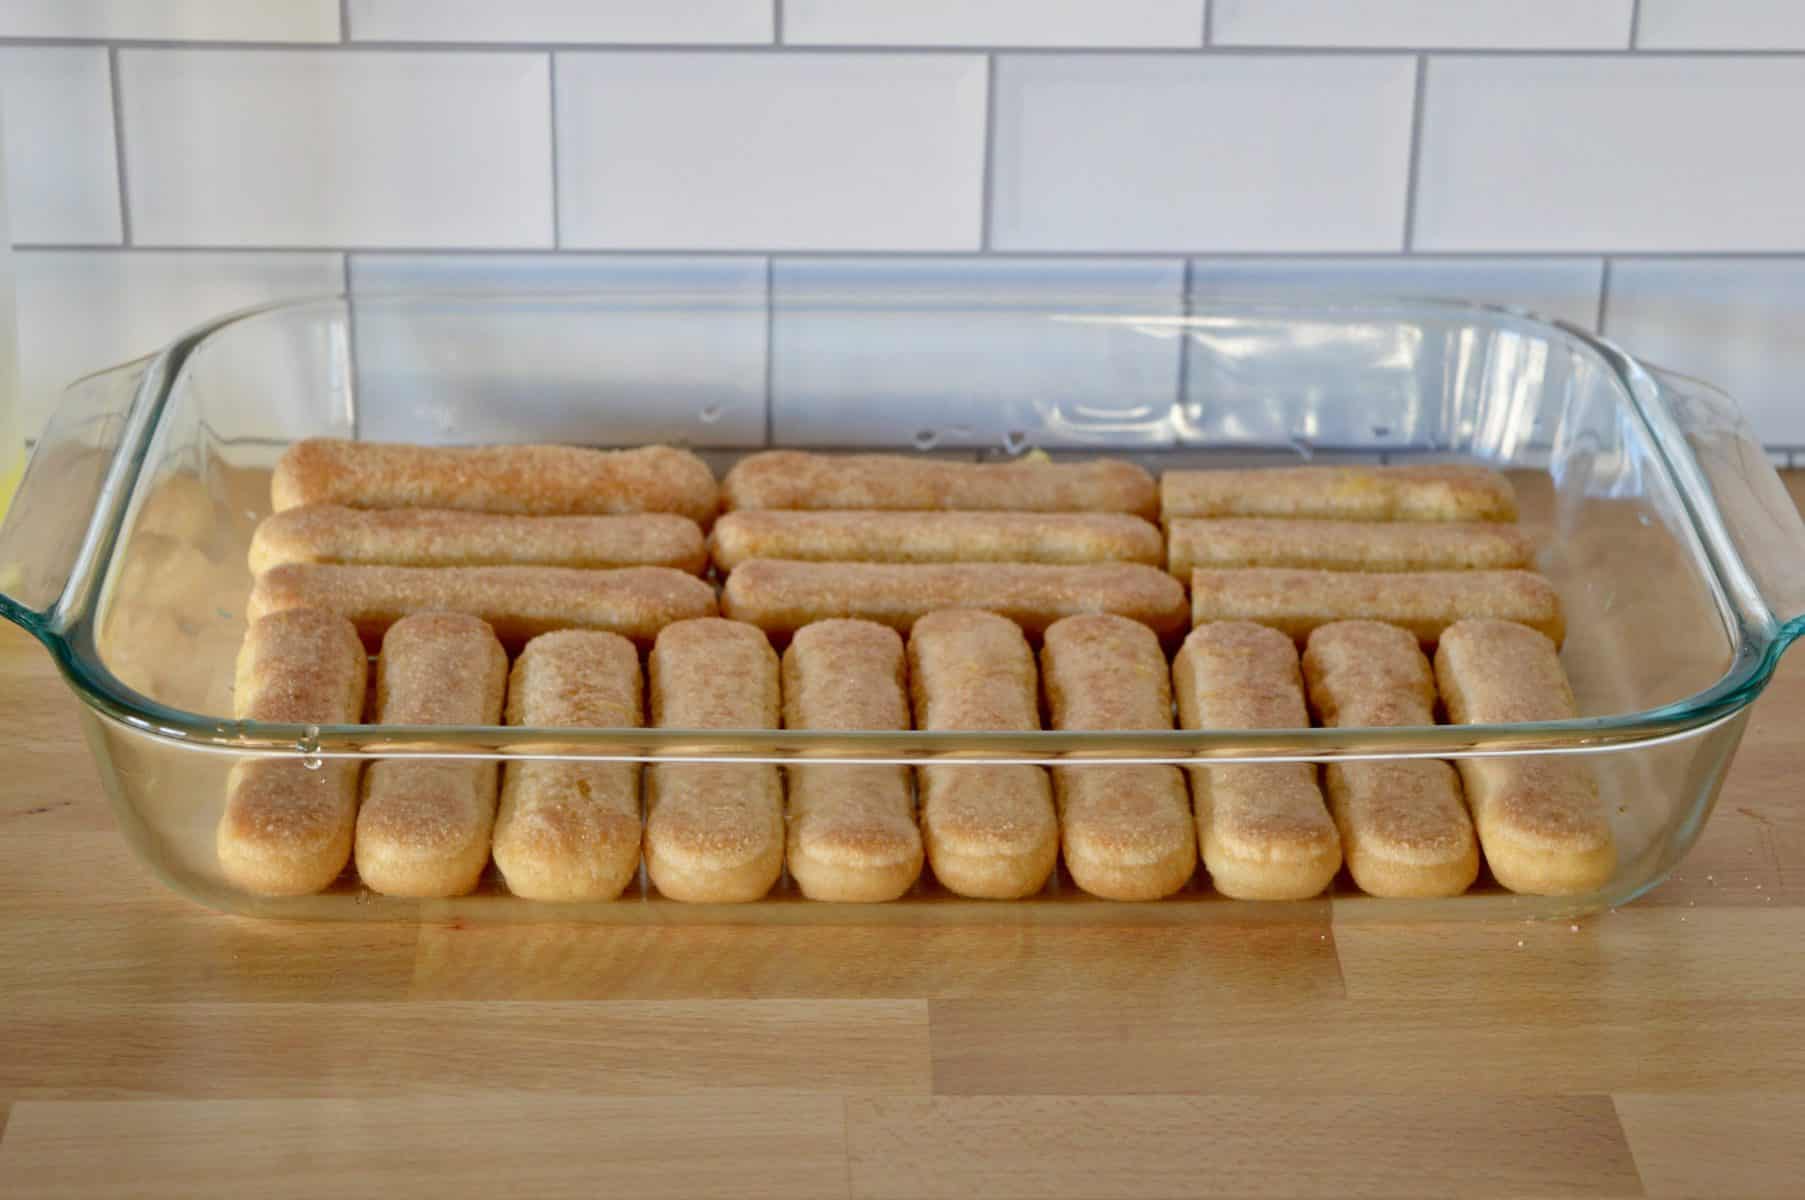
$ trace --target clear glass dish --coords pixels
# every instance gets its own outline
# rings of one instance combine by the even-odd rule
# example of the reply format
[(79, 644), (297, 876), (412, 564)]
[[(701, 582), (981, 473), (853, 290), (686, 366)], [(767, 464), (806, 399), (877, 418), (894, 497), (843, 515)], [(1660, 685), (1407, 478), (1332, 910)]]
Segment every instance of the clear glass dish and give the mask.
[[(87, 735), (121, 828), (170, 886), (214, 908), (264, 916), (655, 921), (1189, 920), (1334, 910), (1337, 919), (1556, 917), (1622, 903), (1657, 883), (1686, 853), (1712, 806), (1754, 700), (1805, 619), (1805, 527), (1731, 401), (1708, 386), (1648, 367), (1604, 341), (1518, 312), (1439, 303), (1212, 303), (1180, 316), (1039, 292), (1008, 294), (869, 282), (790, 296), (773, 309), (730, 296), (641, 289), (613, 294), (356, 296), (275, 306), (217, 320), (151, 356), (73, 384), (37, 448), (0, 537), (0, 612), (42, 640), (82, 702)], [(268, 471), (287, 444), (309, 435), (453, 443), (555, 441), (610, 447), (658, 441), (697, 446), (720, 472), (740, 453), (769, 444), (781, 444), (1000, 457), (1040, 448), (1056, 456), (1108, 453), (1163, 467), (1311, 461), (1481, 461), (1511, 472), (1540, 547), (1537, 565), (1559, 588), (1570, 628), (1563, 655), (1584, 715), (1574, 721), (1495, 727), (1081, 734), (716, 732), (360, 726), (298, 727), (231, 720), (231, 666), (243, 633), (250, 533), (269, 508)], [(230, 768), (245, 757), (588, 757), (645, 761), (981, 761), (1064, 765), (1538, 754), (1587, 754), (1613, 815), (1621, 866), (1608, 887), (1576, 898), (1517, 897), (1486, 883), (1450, 901), (1372, 900), (1342, 882), (1325, 899), (1292, 905), (1224, 901), (1201, 879), (1170, 901), (1133, 905), (1091, 899), (1057, 877), (1041, 898), (1013, 903), (959, 900), (926, 883), (904, 901), (872, 907), (807, 902), (785, 882), (766, 902), (734, 907), (683, 906), (640, 891), (613, 903), (548, 906), (510, 897), (493, 877), (469, 898), (422, 902), (375, 897), (348, 878), (322, 896), (274, 900), (241, 895), (223, 881), (213, 844)]]

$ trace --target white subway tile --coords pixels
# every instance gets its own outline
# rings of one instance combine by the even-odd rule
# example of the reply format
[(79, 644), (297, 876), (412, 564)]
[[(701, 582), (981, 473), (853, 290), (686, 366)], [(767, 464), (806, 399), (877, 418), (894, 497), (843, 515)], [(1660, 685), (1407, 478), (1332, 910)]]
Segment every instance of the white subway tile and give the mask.
[(1628, 45), (1633, 0), (1408, 0), (1214, 0), (1211, 43), (1218, 45), (1318, 46), (1322, 47), (1541, 48), (1622, 49)]
[(341, 256), (327, 253), (240, 253), (22, 250), (17, 254), (22, 426), (28, 436), (35, 436), (64, 388), (75, 379), (155, 350), (185, 330), (232, 310), (278, 299), (331, 294), (343, 289)]
[(986, 72), (981, 56), (909, 55), (611, 53), (559, 54), (557, 109), (562, 233), (567, 247), (652, 249), (976, 249), (980, 238)]
[(1605, 323), (1606, 333), (1632, 354), (1721, 387), (1738, 401), (1764, 443), (1791, 446), (1805, 445), (1805, 259), (1747, 260), (1676, 259), (1642, 260), (1614, 260)]
[(774, 33), (773, 0), (506, 0), (349, 0), (349, 33), (353, 39), (437, 42), (585, 42), (627, 44), (646, 43), (770, 43)]
[(1637, 45), (1645, 49), (1726, 49), (1792, 50), (1805, 49), (1805, 5), (1793, 0), (1642, 0)]
[(1520, 308), (1551, 320), (1563, 320), (1587, 329), (1596, 328), (1603, 260), (1596, 258), (1457, 259), (1413, 257), (1377, 259), (1199, 259), (1192, 262), (1191, 293), (1194, 298), (1330, 300), (1449, 300)]
[[(1022, 448), (1029, 445), (1169, 444), (1178, 385), (1179, 341), (1173, 328), (1156, 320), (1180, 314), (1182, 263), (1152, 260), (867, 259), (778, 261), (773, 274), (772, 429), (775, 444), (802, 445)], [(875, 293), (884, 303), (874, 309), (856, 302)]]
[(252, 41), (329, 42), (339, 40), (338, 0), (8, 0), (0, 6), (0, 36), (109, 39), (161, 39), (185, 41), (239, 40)]
[(1414, 242), (1418, 250), (1546, 251), (1721, 251), (1805, 248), (1805, 170), (1791, 148), (1797, 141), (1797, 115), (1805, 106), (1805, 61), (1792, 58), (1432, 58), (1427, 73)]
[[(479, 432), (490, 440), (549, 440), (606, 445), (670, 442), (718, 446), (762, 445), (765, 430), (766, 270), (764, 259), (564, 256), (412, 256), (359, 254), (352, 261), (361, 433), (375, 439), (410, 440), (437, 433)], [(442, 303), (382, 295), (424, 289), (445, 297)], [(514, 299), (461, 299), (459, 293), (514, 293)]]
[(104, 48), (0, 48), (0, 111), (4, 116), (4, 151), (13, 242), (118, 242), (122, 235), (108, 65)]
[(1402, 56), (1054, 56), (998, 58), (992, 245), (999, 249), (1364, 251), (1401, 249), (1415, 64)]
[(345, 245), (539, 247), (552, 245), (548, 61), (543, 54), (369, 53), (365, 52), (128, 50), (119, 55), (133, 240), (149, 244), (310, 246)]
[(986, 0), (982, 4), (956, 0), (785, 0), (783, 37), (789, 44), (974, 45), (1109, 47), (1190, 47), (1202, 45), (1203, 0)]

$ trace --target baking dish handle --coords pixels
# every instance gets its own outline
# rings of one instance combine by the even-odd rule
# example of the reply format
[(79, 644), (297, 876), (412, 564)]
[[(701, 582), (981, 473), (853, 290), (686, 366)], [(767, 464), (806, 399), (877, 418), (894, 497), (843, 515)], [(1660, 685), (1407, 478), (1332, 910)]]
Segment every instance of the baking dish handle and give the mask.
[(0, 614), (43, 638), (55, 623), (55, 614), (89, 582), (91, 564), (102, 559), (117, 509), (122, 502), (134, 444), (142, 443), (145, 421), (134, 406), (157, 359), (153, 356), (83, 378), (68, 387), (35, 446), (0, 530)]
[(1659, 391), (1660, 409), (1669, 416), (1690, 455), (1673, 455), (1680, 476), (1690, 490), (1702, 489), (1710, 502), (1696, 505), (1694, 513), (1718, 554), (1726, 544), (1733, 552), (1732, 569), (1720, 573), (1733, 585), (1746, 581), (1755, 594), (1732, 597), (1741, 610), (1773, 619), (1780, 648), (1805, 630), (1805, 522), (1770, 459), (1731, 397), (1710, 385), (1676, 373), (1644, 365)]

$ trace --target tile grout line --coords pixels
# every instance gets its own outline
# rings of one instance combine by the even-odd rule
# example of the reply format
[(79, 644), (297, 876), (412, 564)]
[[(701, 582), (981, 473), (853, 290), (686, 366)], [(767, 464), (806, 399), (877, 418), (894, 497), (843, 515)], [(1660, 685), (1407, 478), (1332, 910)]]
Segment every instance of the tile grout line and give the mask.
[(784, 46), (785, 0), (772, 0), (773, 36), (772, 46)]
[(1213, 16), (1214, 0), (1204, 0), (1202, 39), (1202, 46), (1207, 49), (1213, 45)]
[[(1805, 249), (1720, 251), (1707, 249), (1670, 250), (1626, 249), (1435, 250), (1408, 254), (1399, 250), (1284, 250), (1184, 248), (1145, 249), (1010, 249), (988, 253), (956, 248), (909, 250), (866, 248), (807, 249), (791, 247), (753, 246), (725, 249), (672, 246), (655, 248), (583, 246), (558, 249), (560, 257), (755, 259), (774, 254), (808, 260), (866, 258), (885, 260), (960, 259), (1047, 261), (1138, 261), (1193, 258), (1238, 261), (1327, 261), (1351, 263), (1446, 260), (1472, 263), (1565, 262), (1608, 257), (1657, 261), (1702, 260), (1714, 262), (1805, 262)], [(318, 253), (345, 252), (377, 256), (492, 257), (549, 252), (543, 245), (480, 246), (316, 243), (249, 244), (241, 243), (134, 243), (129, 249), (146, 253)], [(20, 253), (78, 253), (119, 251), (118, 242), (17, 242), (13, 248)]]
[(121, 93), (118, 54), (117, 46), (109, 46), (107, 50), (108, 78), (111, 101), (111, 111), (115, 144), (115, 161), (117, 192), (121, 224), (121, 245), (132, 246), (133, 234), (130, 210), (122, 94)]
[(1642, 0), (1632, 0), (1631, 7), (1628, 46), (1628, 51), (1637, 51), (1639, 42)]
[(765, 260), (764, 416), (764, 429), (763, 444), (766, 448), (773, 446), (774, 416), (774, 362), (775, 291), (774, 281), (775, 255), (766, 255)]
[(552, 231), (552, 249), (557, 250), (563, 247), (561, 221), (561, 182), (559, 144), (559, 130), (557, 96), (558, 91), (557, 52), (547, 54), (548, 74), (548, 130), (551, 180), (550, 199)]
[(1410, 137), (1407, 167), (1405, 205), (1403, 224), (1402, 249), (1406, 254), (1414, 252), (1414, 228), (1416, 213), (1425, 104), (1425, 88), (1428, 59), (1426, 55), (1418, 55), (1415, 64)]
[(351, 43), (350, 0), (339, 0), (338, 11), (340, 29), (339, 34), (339, 45)]
[(992, 232), (994, 201), (994, 184), (996, 124), (997, 61), (994, 53), (986, 56), (986, 86), (982, 162), (979, 251), (986, 252), (992, 250)]

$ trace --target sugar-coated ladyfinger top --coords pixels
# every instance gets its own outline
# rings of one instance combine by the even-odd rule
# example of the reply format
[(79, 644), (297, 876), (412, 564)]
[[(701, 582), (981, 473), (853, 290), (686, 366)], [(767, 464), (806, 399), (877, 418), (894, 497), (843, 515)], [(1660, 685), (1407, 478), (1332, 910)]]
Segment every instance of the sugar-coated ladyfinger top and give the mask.
[(1110, 513), (937, 512), (744, 510), (724, 514), (715, 524), (710, 540), (714, 562), (725, 571), (754, 558), (824, 561), (892, 562), (896, 563), (1007, 562), (1066, 564), (1121, 561), (1160, 565), (1164, 548), (1158, 528), (1139, 516)]
[(365, 510), (329, 503), (289, 508), (265, 518), (255, 529), (248, 557), (253, 575), (286, 563), (328, 563), (427, 567), (521, 565), (601, 568), (640, 565), (666, 566), (699, 575), (708, 561), (703, 535), (693, 519), (672, 514), (529, 516), (418, 509)]
[[(777, 766), (751, 763), (659, 763), (648, 768), (646, 790), (645, 861), (652, 884), (664, 895), (680, 901), (720, 903), (753, 901), (765, 895), (781, 874), (785, 837), (782, 787)], [(751, 626), (714, 617), (673, 623), (660, 633), (649, 659), (652, 724), (662, 728), (774, 730), (780, 723), (779, 662), (764, 634)]]
[(1434, 465), (1430, 466), (1317, 466), (1241, 469), (1174, 470), (1163, 473), (1160, 490), (1161, 517), (1273, 517), (1353, 520), (1514, 521), (1518, 512), (1510, 480), (1495, 470), (1475, 465)]
[[(1318, 895), (1331, 881), (1342, 863), (1339, 837), (1318, 785), (1316, 768), (1310, 763), (1252, 763), (1193, 767), (1190, 771), (1202, 859), (1218, 891), (1240, 899), (1303, 899)], [(1187, 729), (1253, 730), (1309, 728), (1296, 648), (1285, 636), (1268, 627), (1242, 622), (1221, 622), (1200, 626), (1189, 635), (1172, 665), (1180, 723)]]
[[(1184, 777), (1176, 767), (1155, 765), (1098, 765), (1054, 768), (1053, 778), (1066, 864), (1078, 886), (1095, 895), (1116, 900), (1153, 900), (1179, 891), (1194, 873), (1197, 857), (1195, 826)], [(1054, 729), (1075, 731), (1170, 730), (1172, 699), (1167, 663), (1157, 638), (1147, 627), (1118, 616), (1094, 614), (1065, 618), (1047, 629), (1041, 655), (1041, 677)]]
[[(511, 891), (525, 898), (552, 901), (612, 900), (637, 875), (641, 846), (638, 764), (518, 759), (505, 765), (493, 841), (493, 856)], [(567, 630), (542, 635), (528, 642), (514, 663), (509, 682), (505, 717), (509, 725), (543, 728), (631, 728), (643, 724), (640, 659), (631, 641), (609, 632)]]
[[(363, 801), (357, 820), (355, 855), (359, 877), (371, 889), (391, 896), (451, 897), (473, 890), (489, 860), (496, 805), (497, 763), (491, 760), (392, 759), (374, 762), (365, 773)], [(377, 720), (388, 725), (496, 725), (501, 720), (508, 665), (502, 647), (489, 627), (477, 618), (461, 613), (423, 612), (396, 622), (383, 638), (377, 673)]]
[[(796, 765), (786, 767), (788, 815), (787, 861), (790, 873), (806, 896), (817, 900), (882, 901), (894, 899), (908, 890), (920, 873), (923, 851), (908, 768), (894, 764)], [(794, 636), (782, 659), (783, 722), (787, 728), (829, 730), (907, 730), (910, 724), (902, 639), (893, 629), (867, 621), (827, 620), (806, 626)]]
[[(240, 762), (231, 772), (224, 812), (216, 834), (217, 853), (226, 878), (238, 888), (261, 895), (300, 895), (322, 891), (339, 876), (351, 854), (360, 763), (355, 760), (330, 760), (312, 765), (293, 760)], [(252, 623), (236, 661), (234, 708), (239, 719), (294, 724), (355, 724), (363, 718), (368, 659), (354, 629), (344, 618), (316, 609), (294, 609)]]
[[(922, 831), (927, 857), (939, 882), (955, 893), (975, 898), (1010, 899), (1033, 895), (1045, 885), (1057, 861), (1059, 832), (1046, 771), (1031, 765), (934, 765), (920, 767)], [(1006, 618), (982, 611), (955, 610), (930, 613), (916, 622), (908, 642), (909, 681), (917, 729), (1024, 731), (1039, 729), (1035, 661), (1020, 628)]]
[(1188, 581), (1194, 567), (1216, 569), (1258, 567), (1390, 572), (1462, 569), (1502, 569), (1526, 567), (1532, 563), (1533, 541), (1517, 526), (1495, 522), (1385, 522), (1263, 518), (1174, 518), (1167, 523), (1167, 569), (1177, 578)]
[(721, 597), (724, 613), (783, 637), (812, 622), (837, 616), (872, 620), (906, 632), (925, 613), (947, 608), (977, 608), (1000, 614), (1035, 635), (1062, 617), (1090, 612), (1108, 612), (1138, 620), (1163, 636), (1177, 633), (1185, 623), (1184, 587), (1158, 568), (1142, 564), (1116, 563), (1073, 566), (1009, 563), (908, 564), (824, 563), (753, 559), (731, 572)]
[(272, 568), (256, 578), (248, 606), (252, 618), (295, 607), (322, 608), (352, 619), (367, 644), (375, 644), (392, 624), (410, 613), (425, 611), (463, 612), (486, 621), (505, 642), (516, 646), (543, 633), (572, 627), (619, 633), (645, 645), (672, 621), (715, 614), (714, 589), (697, 577), (667, 567), (634, 567), (603, 570), (524, 566), (427, 568), (295, 563)]
[(1380, 621), (1405, 627), (1425, 645), (1433, 645), (1449, 625), (1466, 618), (1488, 617), (1512, 620), (1532, 627), (1559, 643), (1565, 631), (1559, 596), (1546, 578), (1529, 571), (1352, 572), (1257, 568), (1213, 570), (1199, 568), (1192, 573), (1192, 622), (1243, 620), (1268, 625), (1301, 642), (1315, 628), (1335, 621), (1359, 619)]
[(430, 446), (317, 438), (293, 443), (277, 463), (271, 483), (272, 507), (278, 511), (305, 504), (331, 503), (363, 508), (416, 508), (541, 515), (670, 512), (707, 524), (717, 511), (719, 488), (708, 466), (692, 452), (662, 445), (610, 451), (558, 445)]
[[(1438, 760), (1403, 759), (1329, 764), (1325, 772), (1326, 791), (1352, 878), (1365, 893), (1386, 897), (1428, 897), (1458, 895), (1472, 885), (1480, 862), (1477, 843), (1454, 768)], [(1435, 687), (1431, 668), (1413, 635), (1397, 627), (1369, 621), (1345, 621), (1322, 626), (1311, 634), (1301, 662), (1311, 702), (1326, 727), (1378, 727), (1434, 724)]]
[(1151, 476), (1137, 465), (1113, 458), (1066, 463), (1029, 459), (1003, 463), (974, 463), (898, 455), (867, 454), (835, 455), (776, 449), (747, 456), (728, 472), (721, 489), (725, 509), (1009, 510), (1051, 512), (1122, 512), (1153, 518), (1158, 512), (1157, 490)]
[[(1457, 759), (1485, 859), (1500, 884), (1515, 892), (1551, 895), (1584, 893), (1604, 886), (1616, 869), (1615, 843), (1590, 766), (1583, 756), (1515, 757)], [(1471, 620), (1457, 623), (1445, 631), (1435, 656), (1435, 676), (1450, 720), (1460, 724), (1497, 724), (1570, 719), (1578, 714), (1573, 694), (1553, 643), (1537, 631), (1505, 621)]]

